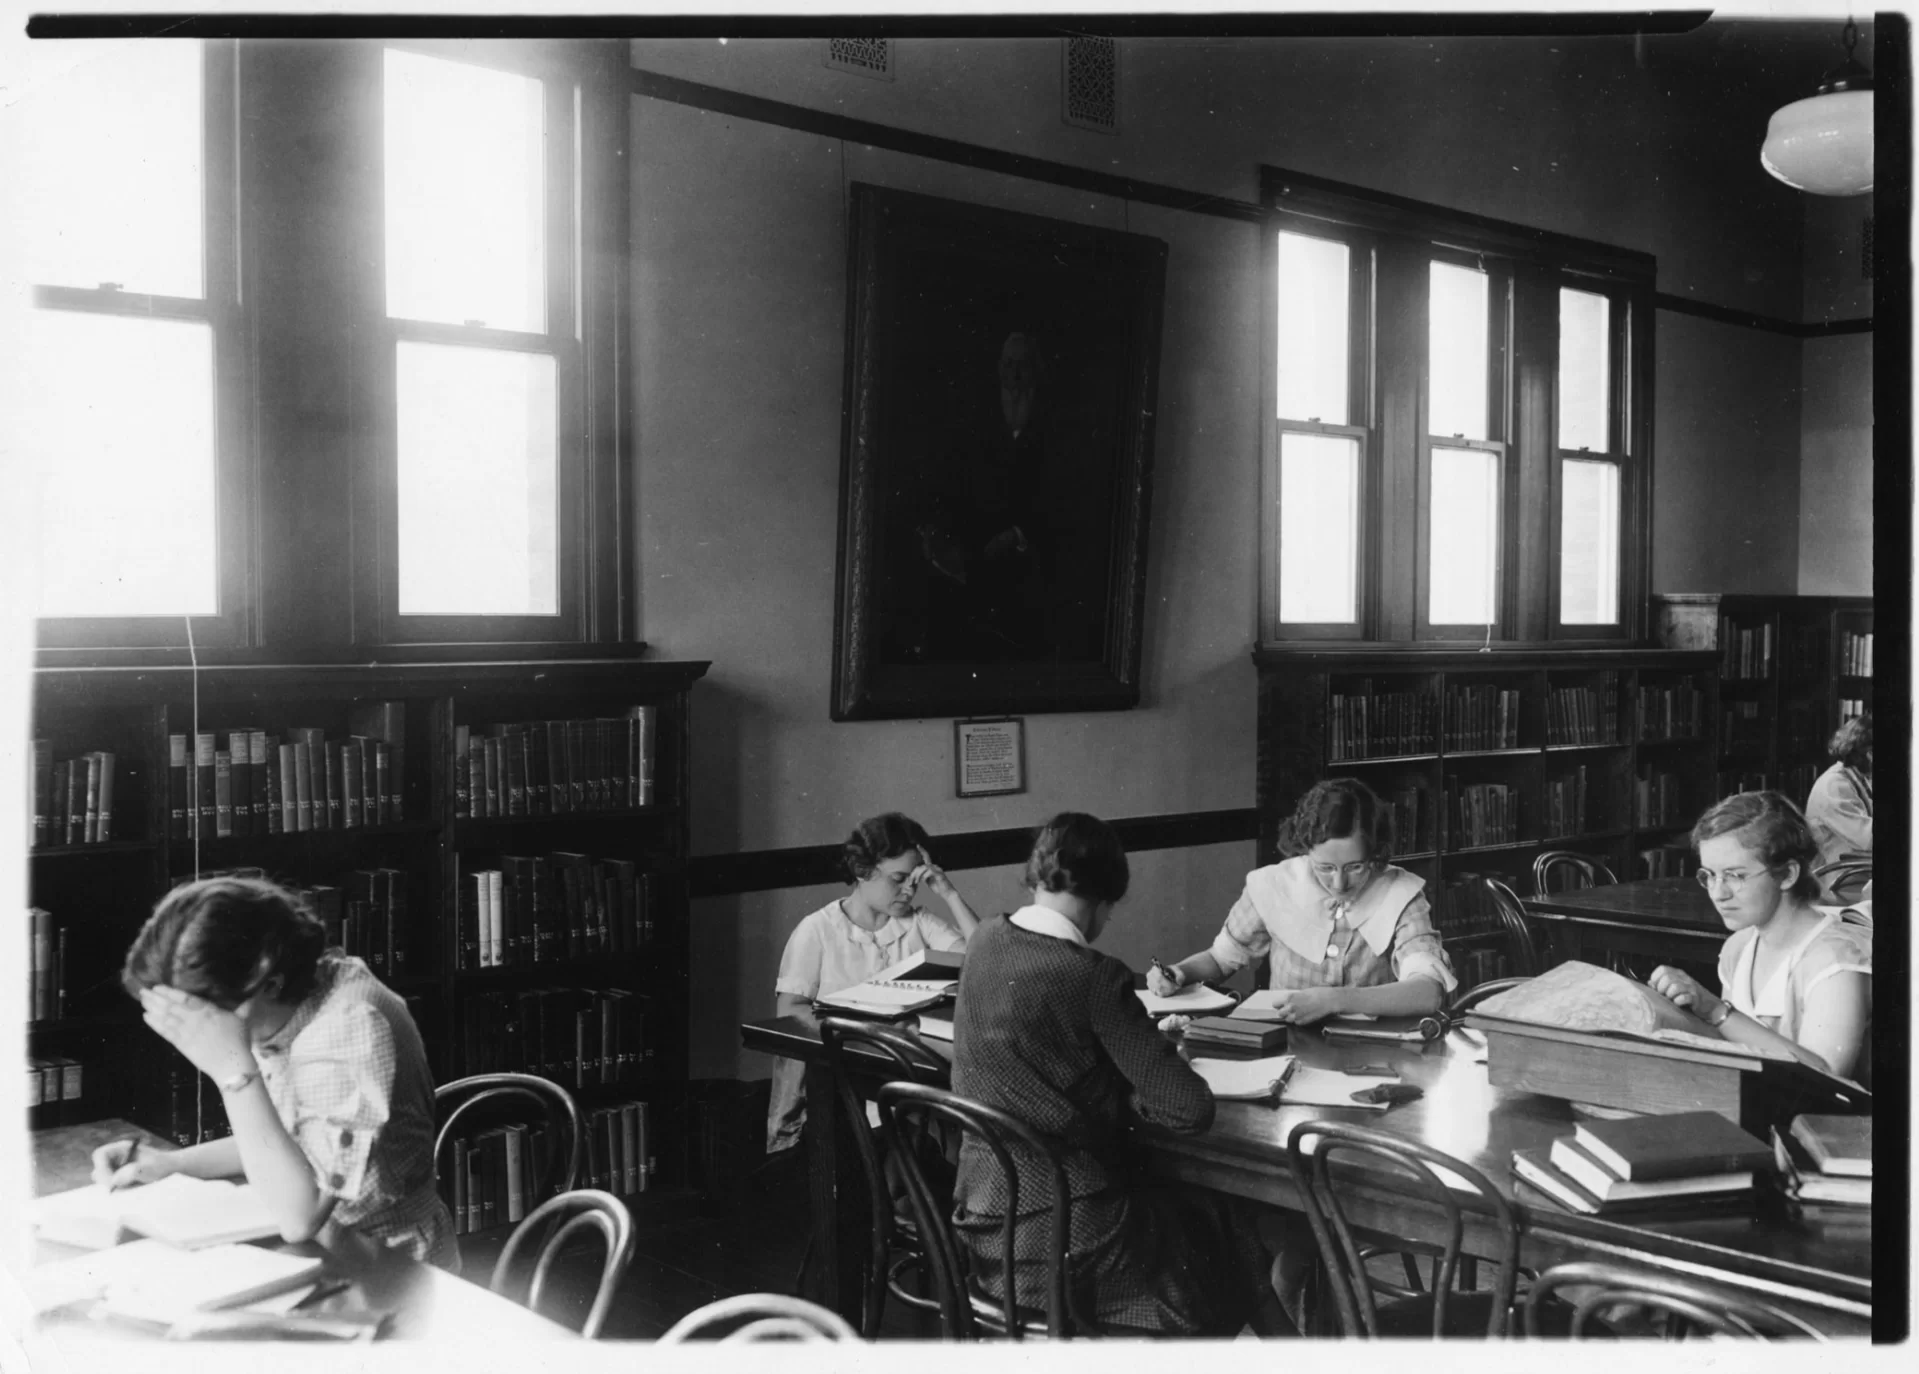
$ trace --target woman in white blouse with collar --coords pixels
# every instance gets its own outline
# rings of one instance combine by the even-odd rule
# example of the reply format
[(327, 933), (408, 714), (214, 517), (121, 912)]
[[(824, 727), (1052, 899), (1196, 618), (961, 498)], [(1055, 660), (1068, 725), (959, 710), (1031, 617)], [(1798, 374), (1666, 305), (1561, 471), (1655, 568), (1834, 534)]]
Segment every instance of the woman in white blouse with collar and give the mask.
[(1872, 931), (1843, 921), (1838, 911), (1813, 906), (1819, 887), (1810, 872), (1819, 850), (1804, 815), (1782, 793), (1768, 791), (1740, 794), (1718, 802), (1702, 816), (1691, 834), (1703, 865), (1697, 875), (1732, 934), (1719, 954), (1720, 995), (1714, 995), (1677, 968), (1661, 967), (1650, 977), (1651, 986), (1735, 1042), (1786, 1053), (1821, 1070), (1865, 1082), (1869, 1075), (1867, 1035), (1871, 1015)]

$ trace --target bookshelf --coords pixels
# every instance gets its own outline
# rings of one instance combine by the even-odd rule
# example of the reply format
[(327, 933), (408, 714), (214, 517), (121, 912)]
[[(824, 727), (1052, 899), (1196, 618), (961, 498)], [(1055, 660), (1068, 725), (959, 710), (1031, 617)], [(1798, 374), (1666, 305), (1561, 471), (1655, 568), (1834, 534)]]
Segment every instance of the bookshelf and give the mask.
[[(648, 1104), (650, 1192), (684, 1194), (688, 1003), (686, 885), (690, 689), (707, 664), (656, 662), (598, 645), (595, 656), (495, 662), (272, 666), (230, 662), (174, 667), (43, 667), (36, 672), (33, 736), (52, 760), (114, 754), (113, 811), (109, 842), (32, 844), (30, 903), (66, 933), (49, 1015), (29, 1022), (29, 1125), (34, 1128), (122, 1116), (184, 1145), (225, 1132), (218, 1095), (145, 1027), (117, 980), (124, 952), (160, 895), (195, 874), (249, 868), (309, 894), (321, 917), (407, 1001), (421, 1029), (436, 1081), (508, 1067), (553, 1076), (575, 1093), (584, 1115), (638, 1101)], [(465, 814), (455, 740), (514, 738), (507, 726), (581, 721), (573, 778), (597, 789), (591, 806), (534, 805), (532, 779), (516, 771), (519, 799), (502, 798), (499, 815)], [(521, 942), (501, 961), (483, 966), (463, 954), (461, 875), (508, 869), (533, 877), (556, 854), (572, 879), (543, 886), (541, 911), (509, 903), (503, 932)], [(332, 827), (299, 829), (291, 790), (250, 746), (254, 735), (317, 742), (306, 762), (314, 795), (336, 801)], [(173, 803), (205, 799), (169, 739), (213, 735), (229, 775), (195, 834)], [(383, 813), (365, 799), (376, 751), (367, 731), (385, 728), (390, 804)], [(77, 1092), (41, 1101), (48, 1080), (66, 1087), (62, 1060), (79, 1065)], [(354, 750), (366, 766), (357, 817), (348, 800)], [(242, 834), (232, 818), (256, 795), (262, 803)], [(231, 761), (243, 752), (263, 767), (236, 777)], [(651, 788), (640, 787), (641, 757), (650, 757)], [(644, 707), (645, 732), (622, 725)], [(546, 957), (535, 958), (538, 931), (548, 933)], [(278, 830), (265, 813), (284, 803)]]
[(1340, 653), (1264, 647), (1257, 651), (1259, 863), (1278, 861), (1277, 830), (1299, 795), (1317, 779), (1345, 775), (1362, 778), (1394, 809), (1400, 841), (1394, 861), (1425, 878), (1442, 936), (1464, 985), (1501, 975), (1504, 938), (1496, 918), (1470, 886), (1473, 876), (1498, 877), (1523, 894), (1531, 892), (1531, 863), (1539, 852), (1561, 848), (1603, 860), (1624, 880), (1684, 871), (1686, 831), (1711, 798), (1719, 654), (1646, 650), (1517, 651), (1385, 650)]
[(1720, 718), (1715, 740), (1715, 788), (1719, 795), (1768, 787), (1783, 791), (1802, 805), (1816, 776), (1828, 765), (1826, 746), (1841, 720), (1872, 699), (1873, 602), (1860, 598), (1694, 594), (1670, 594), (1654, 597), (1654, 618), (1662, 644), (1674, 649), (1714, 651), (1720, 658)]

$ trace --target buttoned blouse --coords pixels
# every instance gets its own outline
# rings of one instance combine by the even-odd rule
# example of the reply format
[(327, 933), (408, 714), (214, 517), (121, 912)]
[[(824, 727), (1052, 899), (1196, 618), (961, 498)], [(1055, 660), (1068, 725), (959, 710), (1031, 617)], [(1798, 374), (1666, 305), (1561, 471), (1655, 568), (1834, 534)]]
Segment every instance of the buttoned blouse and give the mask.
[(1723, 995), (1737, 1010), (1789, 1040), (1799, 1044), (1808, 994), (1826, 979), (1841, 973), (1859, 973), (1872, 977), (1872, 930), (1841, 920), (1839, 912), (1830, 912), (1787, 954), (1762, 987), (1754, 987), (1753, 966), (1759, 931), (1753, 926), (1734, 933), (1723, 945), (1718, 962)]
[(1355, 895), (1336, 899), (1314, 878), (1309, 857), (1302, 855), (1250, 872), (1243, 892), (1208, 951), (1227, 975), (1264, 956), (1270, 958), (1269, 988), (1282, 989), (1333, 986), (1376, 986), (1415, 976), (1430, 978), (1450, 993), (1457, 982), (1432, 921), (1423, 878), (1392, 865), (1383, 865)]
[(450, 1214), (435, 1187), (433, 1148), (436, 1126), (432, 1078), (419, 1033), (401, 998), (382, 983), (359, 958), (329, 952), (319, 961), (317, 986), (283, 1026), (254, 1049), (262, 1080), (282, 1125), (310, 1163), (319, 1186), (337, 1199), (329, 1219), (385, 1247), (458, 1271), (459, 1257)]

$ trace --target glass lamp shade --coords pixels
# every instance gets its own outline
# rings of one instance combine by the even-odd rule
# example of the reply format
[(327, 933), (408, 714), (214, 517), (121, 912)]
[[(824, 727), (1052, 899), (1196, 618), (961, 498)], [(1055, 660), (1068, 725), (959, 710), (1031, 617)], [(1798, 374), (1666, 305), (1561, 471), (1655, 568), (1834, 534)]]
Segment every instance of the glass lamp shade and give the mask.
[(1874, 183), (1873, 92), (1869, 89), (1832, 91), (1788, 104), (1773, 114), (1760, 159), (1768, 172), (1791, 187), (1817, 195), (1846, 196), (1872, 192)]

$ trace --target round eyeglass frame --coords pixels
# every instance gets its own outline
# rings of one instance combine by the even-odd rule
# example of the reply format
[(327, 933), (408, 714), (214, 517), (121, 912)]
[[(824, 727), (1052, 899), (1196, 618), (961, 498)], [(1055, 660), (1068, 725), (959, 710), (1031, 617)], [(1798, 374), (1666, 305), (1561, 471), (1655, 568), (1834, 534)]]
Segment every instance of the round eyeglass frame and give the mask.
[(1727, 891), (1736, 895), (1744, 891), (1749, 884), (1762, 873), (1775, 873), (1778, 866), (1767, 865), (1750, 872), (1741, 873), (1736, 881), (1725, 872), (1716, 873), (1712, 870), (1702, 867), (1695, 871), (1694, 878), (1700, 887), (1710, 893), (1717, 882), (1724, 885)]

